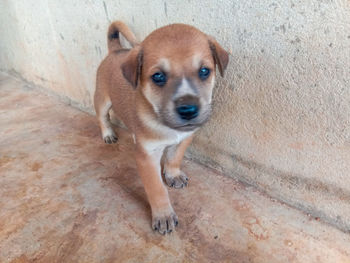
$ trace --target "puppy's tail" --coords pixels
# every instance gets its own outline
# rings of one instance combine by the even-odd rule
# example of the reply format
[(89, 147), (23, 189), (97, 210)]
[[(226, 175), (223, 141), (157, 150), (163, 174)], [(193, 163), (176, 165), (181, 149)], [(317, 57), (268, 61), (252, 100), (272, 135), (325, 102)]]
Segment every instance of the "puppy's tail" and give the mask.
[(112, 52), (118, 50), (122, 48), (119, 37), (120, 32), (131, 45), (133, 47), (139, 44), (135, 36), (131, 30), (127, 27), (127, 25), (120, 21), (115, 21), (109, 26), (107, 38), (108, 44), (108, 48), (109, 52)]

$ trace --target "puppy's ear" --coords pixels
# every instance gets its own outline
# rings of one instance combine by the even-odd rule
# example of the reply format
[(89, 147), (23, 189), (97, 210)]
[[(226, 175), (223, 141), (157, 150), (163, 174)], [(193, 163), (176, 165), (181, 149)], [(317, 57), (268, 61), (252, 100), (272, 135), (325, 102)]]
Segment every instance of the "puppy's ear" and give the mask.
[(208, 35), (209, 41), (209, 46), (213, 56), (215, 64), (217, 65), (221, 75), (223, 77), (229, 61), (229, 56), (228, 52), (225, 51), (213, 37), (209, 36)]
[(139, 82), (142, 70), (143, 57), (143, 53), (140, 47), (134, 47), (130, 52), (125, 62), (121, 65), (121, 69), (124, 77), (129, 81), (131, 85), (135, 88), (137, 87)]

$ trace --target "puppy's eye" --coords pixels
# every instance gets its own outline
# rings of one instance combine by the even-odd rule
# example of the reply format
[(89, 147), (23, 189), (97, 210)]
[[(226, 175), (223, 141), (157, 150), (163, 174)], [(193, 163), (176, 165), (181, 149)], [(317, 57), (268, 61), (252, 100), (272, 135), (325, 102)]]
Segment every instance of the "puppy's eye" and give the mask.
[(210, 73), (210, 69), (206, 68), (207, 67), (203, 67), (199, 70), (198, 74), (200, 79), (203, 80), (207, 79), (209, 77)]
[(151, 76), (152, 81), (157, 85), (160, 86), (164, 86), (167, 80), (166, 75), (162, 72), (157, 72)]

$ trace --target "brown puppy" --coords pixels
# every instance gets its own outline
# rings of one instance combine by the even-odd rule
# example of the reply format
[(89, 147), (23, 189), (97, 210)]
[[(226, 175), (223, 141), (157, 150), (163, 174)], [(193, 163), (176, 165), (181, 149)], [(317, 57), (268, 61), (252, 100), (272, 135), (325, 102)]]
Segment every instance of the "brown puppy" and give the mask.
[[(97, 80), (94, 103), (103, 138), (106, 143), (113, 143), (117, 141), (117, 137), (112, 128), (109, 118), (109, 110), (112, 109), (118, 118), (123, 122), (133, 135), (136, 146), (135, 157), (139, 174), (142, 180), (152, 211), (152, 228), (162, 233), (171, 232), (179, 222), (171, 205), (167, 190), (162, 181), (161, 170), (167, 184), (172, 187), (181, 188), (187, 185), (188, 178), (179, 168), (186, 149), (191, 142), (194, 132), (204, 123), (208, 120), (211, 110), (211, 98), (215, 80), (216, 64), (222, 76), (228, 63), (228, 53), (213, 39), (192, 26), (181, 24), (168, 25), (154, 31), (139, 45), (134, 35), (124, 23), (118, 21), (111, 24), (108, 31), (108, 42), (109, 54), (102, 62), (97, 72)], [(129, 41), (133, 49), (122, 49), (119, 39), (119, 31)]]

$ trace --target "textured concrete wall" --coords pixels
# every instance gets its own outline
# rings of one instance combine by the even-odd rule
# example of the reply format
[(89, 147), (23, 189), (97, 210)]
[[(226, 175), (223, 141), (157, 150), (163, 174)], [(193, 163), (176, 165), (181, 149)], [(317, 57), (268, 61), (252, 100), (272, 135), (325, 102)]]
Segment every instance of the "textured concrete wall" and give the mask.
[(147, 34), (156, 28), (172, 22), (181, 22), (191, 24), (216, 37), (232, 54), (225, 80), (220, 78), (214, 96), (214, 114), (212, 119), (198, 135), (189, 152), (190, 156), (241, 180), (254, 185), (273, 196), (333, 223), (345, 230), (350, 230), (350, 17), (350, 2), (345, 0), (275, 1), (271, 0), (257, 1), (204, 1), (128, 1), (79, 1), (75, 0), (51, 1), (16, 1), (2, 0), (0, 4), (0, 69), (18, 75), (35, 84), (51, 90), (78, 103), (82, 108), (91, 109), (96, 68), (106, 53), (106, 28), (111, 20), (120, 19), (129, 24), (139, 39), (143, 39)]

